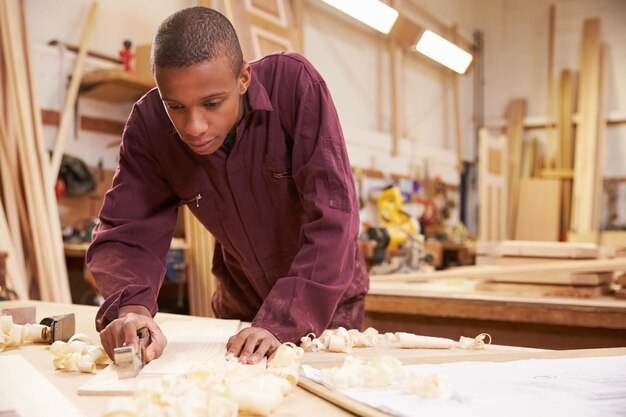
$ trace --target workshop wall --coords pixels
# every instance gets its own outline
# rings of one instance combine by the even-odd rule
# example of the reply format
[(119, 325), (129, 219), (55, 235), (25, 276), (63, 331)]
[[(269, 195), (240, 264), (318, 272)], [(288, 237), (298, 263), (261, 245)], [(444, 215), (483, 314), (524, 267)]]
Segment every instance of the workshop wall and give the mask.
[[(545, 120), (547, 105), (548, 10), (551, 3), (556, 5), (554, 60), (555, 83), (562, 69), (579, 70), (583, 19), (594, 17), (600, 17), (601, 41), (610, 45), (607, 112), (609, 120), (622, 120), (621, 124), (610, 124), (606, 129), (603, 164), (602, 168), (605, 178), (626, 177), (626, 125), (626, 68), (626, 49), (623, 44), (626, 37), (626, 5), (623, 0), (602, 0), (590, 2), (583, 0), (537, 0), (533, 1), (515, 0), (504, 2), (488, 0), (481, 0), (483, 4), (486, 51), (486, 110), (488, 123), (496, 123), (502, 116), (506, 103), (514, 97), (526, 97), (528, 101), (527, 120)], [(621, 183), (617, 223), (626, 223), (626, 200), (624, 196), (625, 187)], [(535, 137), (545, 142), (547, 134), (545, 130), (534, 130), (526, 134), (526, 140)]]
[[(78, 45), (91, 0), (25, 0), (27, 21), (32, 46), (32, 59), (38, 104), (43, 109), (62, 111), (68, 79), (73, 70), (76, 54), (47, 44), (53, 39), (73, 45)], [(89, 50), (117, 58), (124, 39), (130, 39), (134, 45), (150, 43), (155, 29), (163, 19), (178, 9), (191, 6), (194, 2), (190, 0), (172, 0), (155, 2), (151, 0), (108, 0), (99, 2), (99, 7), (89, 46)], [(65, 152), (81, 158), (90, 166), (97, 166), (101, 160), (105, 169), (114, 169), (117, 164), (118, 146), (121, 139), (119, 135), (106, 134), (77, 129), (74, 124), (70, 130)], [(125, 122), (134, 103), (112, 103), (80, 97), (77, 104), (76, 116), (87, 116)], [(109, 61), (87, 57), (84, 72), (115, 66)], [(52, 149), (57, 127), (44, 124), (44, 133), (48, 150)]]
[[(353, 165), (406, 175), (427, 174), (443, 176), (450, 183), (458, 183), (455, 164), (451, 90), (445, 69), (411, 53), (405, 55), (401, 78), (405, 86), (400, 95), (402, 103), (400, 107), (404, 117), (399, 145), (399, 156), (391, 158), (389, 75), (389, 56), (385, 40), (359, 24), (348, 24), (310, 1), (305, 4), (304, 29), (304, 53), (318, 68), (329, 84), (344, 128)], [(54, 38), (77, 46), (90, 0), (62, 0), (55, 2), (27, 0), (26, 4), (30, 35), (33, 43), (33, 60), (40, 107), (59, 111), (62, 107), (66, 86), (64, 81), (72, 71), (75, 54), (46, 44)], [(184, 0), (156, 2), (147, 0), (136, 1), (109, 0), (101, 2), (89, 50), (117, 57), (123, 39), (131, 39), (135, 45), (149, 42), (158, 24), (173, 11), (196, 4), (191, 0)], [(72, 133), (65, 152), (81, 157), (91, 166), (102, 160), (105, 168), (115, 168), (119, 136), (81, 131)], [(125, 121), (133, 103), (114, 104), (80, 97), (76, 114)], [(464, 154), (469, 160), (473, 153), (473, 127), (471, 123), (471, 75), (462, 78), (460, 94), (463, 125)], [(88, 57), (85, 71), (112, 66), (108, 62)], [(57, 127), (45, 125), (44, 132), (50, 149)]]
[[(304, 52), (325, 78), (330, 88), (341, 119), (353, 165), (393, 173), (415, 176), (428, 174), (441, 176), (449, 183), (458, 184), (459, 176), (455, 168), (456, 161), (452, 93), (448, 72), (444, 67), (410, 51), (406, 51), (403, 56), (400, 79), (401, 85), (399, 110), (403, 121), (400, 126), (399, 155), (392, 158), (390, 81), (389, 70), (389, 53), (386, 39), (376, 32), (337, 13), (331, 8), (309, 1), (305, 10), (304, 23)], [(472, 123), (472, 90), (473, 76), (471, 71), (460, 78), (460, 103), (463, 158), (471, 160), (475, 151), (474, 142), (474, 127)]]

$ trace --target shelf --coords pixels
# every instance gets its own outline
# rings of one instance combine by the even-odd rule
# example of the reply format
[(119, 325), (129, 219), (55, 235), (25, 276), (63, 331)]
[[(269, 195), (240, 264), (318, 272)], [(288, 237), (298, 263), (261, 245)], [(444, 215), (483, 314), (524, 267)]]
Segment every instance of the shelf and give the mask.
[(155, 86), (154, 82), (150, 82), (138, 79), (135, 75), (118, 69), (110, 70), (98, 70), (84, 75), (81, 81), (80, 91), (80, 95), (86, 97), (118, 103), (131, 101), (135, 101)]

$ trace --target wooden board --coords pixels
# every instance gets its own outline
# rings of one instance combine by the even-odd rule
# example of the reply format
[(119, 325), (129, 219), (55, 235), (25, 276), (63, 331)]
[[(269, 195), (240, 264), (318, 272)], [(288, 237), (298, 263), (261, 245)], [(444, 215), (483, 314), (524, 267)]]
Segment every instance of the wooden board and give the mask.
[(488, 129), (482, 128), (479, 133), (479, 207), (479, 238), (484, 242), (500, 241), (506, 239), (507, 235), (507, 172), (508, 158), (506, 138), (490, 136)]
[(558, 241), (560, 233), (560, 219), (561, 185), (559, 180), (539, 179), (522, 179), (520, 185), (519, 200), (519, 205), (515, 230), (515, 240)]
[(476, 283), (476, 291), (494, 292), (508, 294), (539, 296), (567, 297), (584, 298), (589, 298), (602, 296), (607, 294), (611, 291), (608, 285), (588, 286), (561, 285), (541, 284), (511, 283), (507, 282), (487, 282)]
[(505, 256), (514, 257), (544, 258), (549, 261), (550, 258), (569, 259), (592, 259), (597, 258), (599, 254), (599, 250), (596, 244), (590, 243), (535, 241), (509, 240), (496, 244), (478, 244), (477, 253), (492, 257), (501, 257)]
[(227, 339), (238, 331), (240, 324), (239, 320), (225, 320), (195, 318), (187, 322), (165, 322), (161, 327), (168, 340), (168, 343), (162, 357), (157, 361), (151, 362), (144, 367), (136, 378), (131, 379), (119, 380), (114, 363), (102, 371), (77, 390), (80, 395), (102, 395), (106, 396), (123, 395), (131, 395), (140, 380), (147, 378), (154, 378), (169, 374), (183, 374), (187, 372), (195, 365), (225, 355)]
[(552, 272), (566, 273), (579, 272), (597, 272), (626, 271), (626, 258), (617, 258), (605, 260), (580, 260), (557, 262), (549, 262), (538, 264), (533, 264), (502, 266), (495, 265), (478, 267), (474, 266), (470, 267), (461, 267), (449, 270), (421, 273), (393, 274), (385, 275), (372, 275), (370, 278), (371, 282), (416, 282), (457, 278), (490, 278), (496, 276), (514, 276)]
[(155, 86), (154, 82), (150, 82), (139, 79), (132, 74), (119, 69), (113, 69), (109, 70), (98, 70), (84, 75), (81, 80), (81, 95), (86, 97), (118, 103), (123, 102), (134, 101), (138, 99)]
[(602, 139), (598, 137), (598, 123), (600, 111), (600, 80), (601, 64), (600, 41), (600, 18), (584, 20), (582, 39), (580, 81), (580, 92), (578, 100), (578, 107), (580, 119), (576, 132), (575, 167), (575, 176), (573, 188), (571, 234), (577, 235), (576, 240), (593, 238), (598, 229), (598, 218), (594, 215), (595, 199), (600, 198), (597, 187), (598, 159), (598, 145)]
[(514, 99), (508, 104), (506, 115), (507, 123), (506, 132), (508, 155), (508, 175), (507, 179), (508, 185), (507, 191), (508, 195), (507, 214), (507, 236), (511, 237), (516, 236), (515, 232), (518, 206), (520, 181), (523, 138), (524, 133), (523, 128), (523, 121), (526, 111), (526, 99)]
[[(7, 413), (13, 412), (20, 417), (39, 417), (49, 415), (53, 409), (55, 415), (71, 417), (80, 417), (84, 416), (56, 387), (41, 374), (27, 361), (22, 356), (15, 354), (0, 356), (0, 396), (0, 415), (5, 416), (4, 411), (8, 409)], [(35, 396), (40, 398), (34, 400)]]
[[(558, 147), (557, 169), (564, 170), (572, 170), (574, 166), (573, 116), (574, 110), (574, 90), (573, 75), (570, 70), (563, 70), (560, 75), (559, 86), (558, 113), (557, 124)], [(565, 236), (570, 227), (573, 176), (572, 172), (572, 177), (568, 179), (563, 177), (562, 186), (562, 199), (561, 236)]]
[(542, 284), (575, 285), (580, 286), (595, 286), (603, 284), (607, 284), (613, 281), (613, 272), (608, 272), (596, 273), (590, 272), (588, 273), (538, 273), (515, 277), (515, 276), (510, 277), (504, 276), (494, 277), (489, 280), (499, 282), (529, 283)]

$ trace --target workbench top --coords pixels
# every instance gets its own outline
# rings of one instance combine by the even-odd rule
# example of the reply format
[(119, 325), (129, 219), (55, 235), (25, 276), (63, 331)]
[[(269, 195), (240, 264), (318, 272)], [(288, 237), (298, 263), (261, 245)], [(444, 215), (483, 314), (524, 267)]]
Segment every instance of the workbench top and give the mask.
[[(582, 351), (554, 352), (525, 348), (490, 345), (483, 351), (445, 350), (410, 350), (371, 348), (354, 350), (357, 356), (372, 357), (382, 353), (389, 354), (399, 358), (405, 363), (439, 363), (469, 360), (501, 361), (532, 357), (575, 357), (626, 354), (626, 349), (603, 349)], [(77, 395), (77, 389), (94, 376), (92, 374), (70, 373), (60, 372), (53, 369), (51, 356), (46, 344), (25, 344), (17, 348), (10, 348), (1, 353), (0, 356), (15, 354), (21, 355), (32, 365), (66, 397), (86, 415), (93, 416), (100, 416), (111, 397), (81, 396)], [(0, 301), (0, 309), (27, 306), (37, 306), (37, 320), (48, 316), (73, 312), (76, 316), (76, 331), (86, 333), (95, 344), (100, 340), (95, 329), (94, 320), (97, 307), (77, 305), (68, 305), (34, 301)], [(298, 387), (282, 403), (272, 416), (317, 415), (323, 415), (327, 417), (353, 415)], [(321, 368), (338, 365), (343, 362), (346, 354), (323, 352), (305, 353), (302, 363)], [(158, 313), (155, 319), (159, 323), (172, 320), (186, 321), (198, 319), (187, 316)]]

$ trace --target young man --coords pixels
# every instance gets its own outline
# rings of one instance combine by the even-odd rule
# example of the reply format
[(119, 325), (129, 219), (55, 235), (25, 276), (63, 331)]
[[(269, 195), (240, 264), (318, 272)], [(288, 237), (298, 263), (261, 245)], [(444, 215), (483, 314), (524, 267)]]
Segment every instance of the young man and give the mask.
[(271, 354), (283, 342), (296, 342), (310, 331), (319, 334), (327, 327), (360, 328), (369, 281), (357, 244), (359, 221), (354, 184), (338, 116), (324, 80), (308, 61), (298, 54), (274, 54), (252, 63), (244, 62), (237, 36), (229, 20), (214, 10), (195, 6), (173, 14), (160, 25), (153, 42), (152, 61), (157, 87), (136, 103), (125, 127), (120, 152), (120, 162), (110, 191), (106, 195), (86, 261), (105, 300), (95, 320), (104, 348), (111, 357), (114, 348), (126, 343), (136, 343), (136, 331), (146, 326), (152, 338), (146, 353), (149, 360), (160, 356), (167, 341), (152, 318), (157, 311), (157, 295), (165, 274), (165, 261), (180, 205), (186, 205), (216, 239), (213, 268), (218, 284), (212, 305), (217, 317), (252, 321), (252, 326), (231, 337), (226, 348), (243, 362), (254, 363)]

